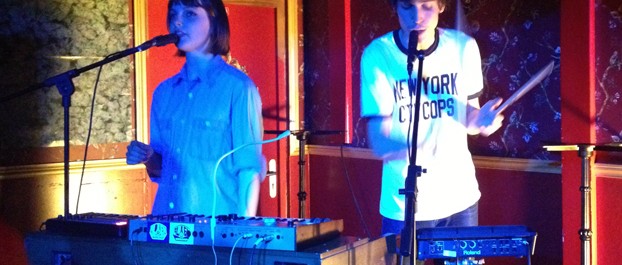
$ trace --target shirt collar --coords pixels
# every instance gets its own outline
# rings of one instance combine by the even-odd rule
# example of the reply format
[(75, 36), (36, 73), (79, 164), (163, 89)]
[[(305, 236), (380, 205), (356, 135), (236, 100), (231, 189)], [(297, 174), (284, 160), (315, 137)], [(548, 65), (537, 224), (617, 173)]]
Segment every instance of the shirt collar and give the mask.
[(174, 84), (178, 84), (183, 81), (193, 81), (197, 82), (204, 81), (209, 79), (213, 76), (217, 74), (223, 65), (226, 64), (221, 56), (218, 55), (213, 58), (205, 63), (197, 73), (201, 73), (194, 76), (190, 76), (191, 73), (188, 71), (188, 67), (187, 63), (185, 63), (179, 73), (173, 77)]

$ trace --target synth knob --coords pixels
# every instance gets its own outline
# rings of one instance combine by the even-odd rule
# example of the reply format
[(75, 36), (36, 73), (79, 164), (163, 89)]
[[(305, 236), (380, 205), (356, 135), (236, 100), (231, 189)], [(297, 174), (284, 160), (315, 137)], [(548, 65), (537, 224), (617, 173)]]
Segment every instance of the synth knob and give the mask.
[(470, 248), (474, 249), (475, 247), (476, 249), (477, 243), (477, 242), (473, 240), (469, 242), (471, 243), (469, 244)]
[(467, 242), (463, 240), (461, 240), (459, 245), (461, 249), (466, 249), (467, 245)]

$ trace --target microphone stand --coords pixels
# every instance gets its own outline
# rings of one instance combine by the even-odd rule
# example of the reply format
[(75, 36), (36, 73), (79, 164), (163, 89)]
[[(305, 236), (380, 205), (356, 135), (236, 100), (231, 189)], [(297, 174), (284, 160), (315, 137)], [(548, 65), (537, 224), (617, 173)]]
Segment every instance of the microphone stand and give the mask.
[(74, 69), (68, 71), (49, 78), (41, 83), (32, 86), (26, 89), (0, 99), (0, 103), (4, 102), (9, 100), (29, 93), (42, 88), (56, 86), (62, 97), (62, 104), (64, 111), (64, 182), (64, 216), (69, 217), (69, 150), (69, 127), (70, 116), (69, 108), (71, 105), (71, 95), (74, 93), (75, 89), (72, 79), (78, 76), (82, 73), (120, 59), (151, 47), (150, 45), (141, 45), (136, 47), (130, 48), (120, 52), (114, 53), (106, 57), (102, 60), (82, 68)]
[(299, 142), (299, 159), (298, 163), (299, 167), (299, 191), (297, 195), (299, 202), (299, 218), (305, 218), (305, 214), (306, 210), (305, 205), (306, 196), (305, 187), (305, 146), (308, 139), (307, 137), (310, 133), (310, 131), (301, 130), (303, 131), (293, 133), (297, 136), (296, 137)]
[(420, 109), (420, 104), (423, 66), (424, 52), (417, 50), (416, 55), (419, 62), (418, 67), (417, 82), (416, 86), (411, 82), (412, 68), (411, 62), (409, 62), (408, 70), (409, 72), (409, 79), (408, 84), (412, 100), (413, 86), (417, 87), (414, 92), (416, 94), (415, 105), (415, 114), (412, 133), (410, 158), (405, 183), (405, 188), (399, 190), (399, 194), (405, 194), (405, 215), (404, 226), (401, 232), (400, 253), (403, 257), (409, 256), (410, 264), (415, 264), (416, 250), (416, 222), (414, 216), (416, 212), (417, 178), (427, 171), (416, 164), (418, 136), (418, 129)]
[[(305, 190), (305, 167), (306, 163), (305, 158), (305, 146), (308, 140), (310, 135), (320, 135), (339, 134), (343, 131), (318, 131), (306, 130), (302, 129), (304, 130), (291, 131), (291, 135), (295, 135), (297, 140), (299, 141), (299, 154), (298, 158), (299, 174), (299, 192), (297, 193), (299, 209), (298, 218), (305, 218), (306, 212), (306, 200), (307, 194)], [(266, 130), (265, 133), (275, 134), (280, 133), (280, 131)]]

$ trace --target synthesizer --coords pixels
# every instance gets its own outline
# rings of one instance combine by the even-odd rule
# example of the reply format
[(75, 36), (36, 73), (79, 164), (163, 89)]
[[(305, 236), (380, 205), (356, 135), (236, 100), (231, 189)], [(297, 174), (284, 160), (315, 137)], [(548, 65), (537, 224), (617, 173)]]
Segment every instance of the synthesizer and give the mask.
[(226, 247), (251, 248), (293, 251), (330, 240), (339, 237), (343, 229), (343, 220), (332, 220), (325, 218), (310, 218), (304, 219), (269, 217), (242, 217), (235, 215), (224, 215), (213, 218), (201, 215), (183, 214), (175, 214), (171, 215), (149, 216), (129, 220), (129, 233), (128, 237), (130, 241), (166, 243), (165, 244), (193, 245)]
[(90, 213), (75, 214), (71, 214), (67, 216), (60, 215), (56, 218), (49, 219), (44, 222), (45, 227), (45, 231), (52, 233), (82, 236), (113, 237), (118, 238), (126, 238), (128, 235), (128, 224), (130, 219), (139, 218), (135, 215), (126, 215), (88, 212)]
[(530, 258), (535, 248), (535, 242), (537, 233), (524, 226), (475, 226), (473, 227), (454, 227), (432, 228), (422, 228), (417, 230), (417, 250), (418, 258), (422, 260), (431, 259), (468, 258), (498, 257), (502, 256), (509, 257), (525, 257)]

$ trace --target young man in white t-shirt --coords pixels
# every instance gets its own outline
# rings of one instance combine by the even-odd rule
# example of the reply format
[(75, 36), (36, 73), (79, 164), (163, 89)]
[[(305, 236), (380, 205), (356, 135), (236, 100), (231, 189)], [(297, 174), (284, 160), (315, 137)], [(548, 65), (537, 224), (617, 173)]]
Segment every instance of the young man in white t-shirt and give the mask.
[[(473, 38), (457, 30), (437, 28), (439, 15), (445, 10), (448, 0), (389, 0), (399, 17), (400, 29), (388, 33), (372, 41), (363, 53), (361, 63), (361, 116), (367, 118), (370, 145), (375, 154), (383, 159), (382, 187), (380, 203), (380, 212), (383, 217), (382, 232), (399, 234), (404, 224), (405, 212), (405, 196), (398, 192), (404, 188), (410, 158), (408, 149), (413, 128), (418, 128), (416, 148), (416, 164), (427, 170), (417, 179), (416, 218), (416, 228), (451, 226), (477, 226), (477, 204), (480, 194), (471, 155), (467, 143), (467, 134), (481, 134), (487, 136), (496, 131), (502, 124), (503, 116), (495, 111), (502, 99), (491, 100), (480, 108), (478, 98), (483, 88), (480, 53), (477, 44)], [(424, 54), (418, 126), (414, 124), (415, 102), (415, 93), (409, 93), (409, 79), (412, 87), (416, 87), (419, 61), (414, 59), (411, 75), (407, 69), (409, 38), (411, 31), (418, 31), (416, 50)]]

